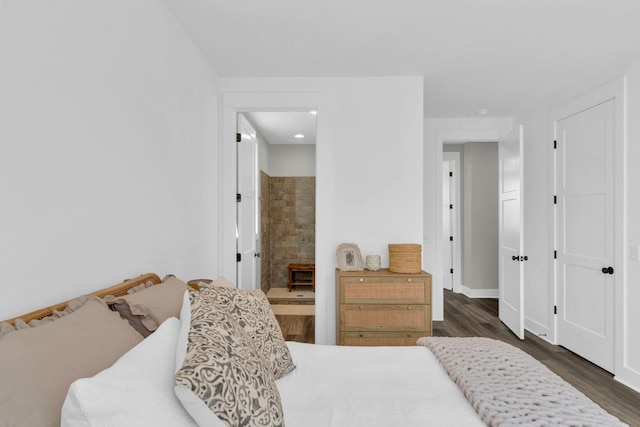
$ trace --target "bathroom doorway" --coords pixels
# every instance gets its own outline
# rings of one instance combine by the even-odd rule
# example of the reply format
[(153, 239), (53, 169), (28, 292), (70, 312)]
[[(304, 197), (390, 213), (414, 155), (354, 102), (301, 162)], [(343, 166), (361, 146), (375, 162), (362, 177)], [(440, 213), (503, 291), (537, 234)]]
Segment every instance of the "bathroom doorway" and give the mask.
[[(309, 270), (315, 266), (315, 219), (316, 113), (308, 111), (276, 112), (275, 111), (241, 113), (255, 130), (257, 143), (258, 203), (258, 222), (256, 268), (257, 282), (272, 302), (296, 302), (311, 306), (306, 309), (290, 307), (286, 311), (309, 312), (315, 301), (314, 282)], [(303, 266), (302, 273), (299, 268), (290, 267)]]

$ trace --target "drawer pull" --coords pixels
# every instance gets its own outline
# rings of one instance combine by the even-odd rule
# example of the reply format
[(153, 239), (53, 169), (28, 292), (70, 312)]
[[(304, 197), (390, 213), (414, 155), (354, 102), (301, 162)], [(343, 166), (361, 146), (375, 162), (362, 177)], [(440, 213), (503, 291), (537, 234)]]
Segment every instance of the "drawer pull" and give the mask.
[(360, 278), (359, 281), (362, 282), (365, 280), (362, 278)]
[(360, 339), (361, 338), (365, 336), (363, 334), (359, 334)]

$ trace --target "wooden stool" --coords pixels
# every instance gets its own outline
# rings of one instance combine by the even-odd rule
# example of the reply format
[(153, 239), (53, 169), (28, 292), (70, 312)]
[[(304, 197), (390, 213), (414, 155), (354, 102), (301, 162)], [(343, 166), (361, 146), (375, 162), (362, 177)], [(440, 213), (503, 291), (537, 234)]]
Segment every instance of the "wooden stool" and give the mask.
[(312, 286), (313, 293), (315, 290), (315, 264), (288, 264), (289, 282), (289, 292), (291, 292), (294, 285), (308, 285)]

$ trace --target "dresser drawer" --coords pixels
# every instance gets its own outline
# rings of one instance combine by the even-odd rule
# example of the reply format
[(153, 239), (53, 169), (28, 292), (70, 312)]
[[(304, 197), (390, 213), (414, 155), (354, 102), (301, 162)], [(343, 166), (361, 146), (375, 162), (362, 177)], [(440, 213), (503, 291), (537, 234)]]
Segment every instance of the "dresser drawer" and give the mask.
[(431, 304), (431, 288), (430, 278), (426, 277), (360, 277), (354, 276), (340, 278), (340, 301), (344, 303), (382, 303), (399, 304), (403, 303), (420, 304)]
[(427, 305), (371, 305), (341, 304), (339, 307), (339, 315), (340, 323), (339, 327), (341, 331), (431, 331), (431, 307)]
[(430, 333), (418, 332), (344, 332), (341, 336), (341, 341), (337, 344), (341, 345), (354, 346), (415, 346), (418, 339), (424, 336), (430, 336)]
[(336, 340), (338, 345), (367, 346), (414, 346), (418, 338), (432, 335), (431, 312), (431, 275), (423, 271), (417, 274), (403, 274), (390, 272), (387, 268), (376, 271), (343, 272), (336, 269)]

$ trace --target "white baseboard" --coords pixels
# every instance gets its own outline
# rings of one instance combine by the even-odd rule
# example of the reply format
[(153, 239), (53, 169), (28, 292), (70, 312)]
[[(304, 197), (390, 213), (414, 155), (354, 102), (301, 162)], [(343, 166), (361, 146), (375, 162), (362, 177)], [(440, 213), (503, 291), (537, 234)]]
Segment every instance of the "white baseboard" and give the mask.
[(470, 298), (499, 298), (499, 289), (472, 289), (467, 287), (463, 285), (462, 288), (462, 293), (466, 296)]
[(637, 392), (640, 392), (640, 373), (634, 370), (627, 368), (623, 368), (621, 373), (616, 372), (614, 379), (615, 380), (621, 383)]

